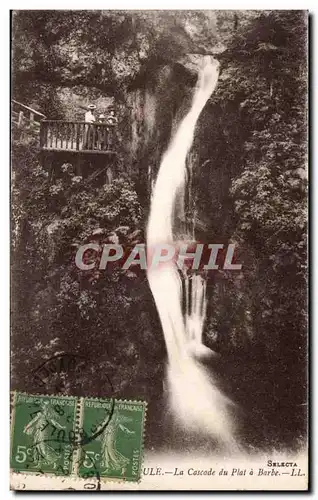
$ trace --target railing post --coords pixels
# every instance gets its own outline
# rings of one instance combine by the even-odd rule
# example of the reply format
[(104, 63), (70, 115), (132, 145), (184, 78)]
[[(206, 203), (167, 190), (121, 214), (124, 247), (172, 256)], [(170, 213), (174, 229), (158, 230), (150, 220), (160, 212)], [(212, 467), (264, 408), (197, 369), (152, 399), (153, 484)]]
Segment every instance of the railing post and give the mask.
[(45, 128), (45, 124), (42, 122), (40, 122), (40, 148), (43, 148), (44, 144), (44, 138)]
[(54, 123), (55, 135), (56, 133), (55, 138), (55, 147), (57, 150), (58, 146), (59, 130), (58, 124), (57, 122)]
[(67, 122), (64, 126), (65, 136), (66, 146), (65, 144), (65, 149), (68, 149), (68, 140), (69, 128)]
[(23, 111), (21, 111), (19, 112), (18, 123), (18, 127), (21, 128), (22, 128), (23, 124), (24, 115)]
[(108, 148), (108, 129), (105, 125), (104, 130), (104, 137), (103, 146), (103, 150), (107, 150)]
[(94, 134), (94, 130), (92, 130), (92, 127), (90, 123), (88, 126), (88, 139), (89, 137), (88, 144), (88, 148), (89, 150), (93, 149)]
[(53, 135), (54, 127), (52, 122), (50, 122), (50, 146), (52, 149), (53, 145)]
[(75, 127), (76, 141), (76, 150), (79, 151), (80, 132), (81, 128), (80, 124), (77, 124), (75, 125), (76, 129)]
[(71, 123), (70, 126), (70, 148), (72, 151), (73, 147), (73, 143), (74, 131), (74, 124)]

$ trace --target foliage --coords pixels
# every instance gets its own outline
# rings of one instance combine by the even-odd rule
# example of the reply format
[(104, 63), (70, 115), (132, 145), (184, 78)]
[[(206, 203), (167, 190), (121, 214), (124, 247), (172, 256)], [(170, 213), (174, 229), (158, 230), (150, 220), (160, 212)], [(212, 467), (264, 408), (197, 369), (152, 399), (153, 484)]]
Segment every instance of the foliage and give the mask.
[[(253, 382), (254, 391), (276, 393), (287, 406), (285, 411), (276, 412), (276, 405), (267, 397), (261, 402), (257, 400), (263, 419), (285, 430), (286, 439), (293, 441), (292, 430), (303, 433), (301, 407), (304, 397), (307, 336), (307, 198), (306, 149), (306, 23), (302, 12), (272, 12), (263, 14), (247, 28), (238, 29), (232, 43), (223, 55), (223, 66), (218, 87), (203, 118), (197, 140), (201, 145), (201, 161), (203, 168), (196, 182), (203, 194), (198, 204), (201, 208), (200, 216), (206, 225), (206, 238), (210, 241), (231, 241), (236, 243), (239, 262), (243, 264), (242, 272), (217, 275), (211, 287), (211, 308), (213, 312), (207, 331), (207, 342), (236, 365), (230, 370), (236, 395), (248, 408), (249, 402), (245, 397), (246, 384)], [(240, 369), (235, 361), (238, 355), (242, 364)], [(251, 401), (250, 413), (256, 412)], [(257, 424), (259, 416), (258, 412), (253, 422)], [(256, 369), (258, 375), (251, 378)]]
[[(64, 164), (61, 169), (61, 176), (51, 183), (46, 169), (35, 163), (35, 159), (30, 150), (17, 147), (14, 158), (16, 176), (13, 186), (13, 253), (12, 257), (13, 289), (13, 382), (24, 379), (30, 384), (31, 367), (36, 368), (34, 362), (40, 363), (38, 355), (44, 360), (60, 352), (83, 353), (90, 359), (96, 359), (96, 367), (89, 380), (83, 376), (83, 381), (90, 384), (86, 392), (96, 393), (98, 372), (97, 367), (107, 363), (107, 376), (111, 375), (114, 390), (119, 391), (123, 382), (126, 386), (133, 382), (133, 377), (142, 376), (143, 372), (142, 360), (145, 339), (152, 335), (147, 317), (143, 319), (143, 328), (140, 328), (140, 304), (147, 303), (149, 294), (145, 276), (138, 276), (132, 271), (124, 272), (119, 269), (87, 272), (79, 270), (75, 264), (75, 254), (79, 245), (92, 241), (100, 244), (114, 242), (129, 246), (139, 241), (143, 234), (139, 229), (143, 222), (143, 213), (131, 182), (120, 178), (112, 183), (92, 186), (89, 180), (76, 175), (71, 164)], [(15, 358), (19, 359), (19, 371), (16, 363)], [(153, 350), (154, 356), (158, 347)]]

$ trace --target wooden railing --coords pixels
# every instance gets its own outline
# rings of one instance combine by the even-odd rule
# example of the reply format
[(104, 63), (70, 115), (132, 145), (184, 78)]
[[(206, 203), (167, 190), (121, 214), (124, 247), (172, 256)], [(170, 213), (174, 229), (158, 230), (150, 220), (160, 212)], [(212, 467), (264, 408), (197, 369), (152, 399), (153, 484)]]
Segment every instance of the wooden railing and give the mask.
[(98, 152), (102, 153), (113, 152), (115, 148), (115, 132), (116, 126), (103, 123), (90, 123), (79, 121), (41, 120), (40, 139), (40, 147), (45, 150), (59, 151)]
[(38, 134), (40, 128), (40, 124), (41, 120), (46, 118), (44, 114), (29, 107), (17, 101), (12, 99), (11, 102), (11, 120), (14, 127), (20, 129), (21, 133), (34, 134)]

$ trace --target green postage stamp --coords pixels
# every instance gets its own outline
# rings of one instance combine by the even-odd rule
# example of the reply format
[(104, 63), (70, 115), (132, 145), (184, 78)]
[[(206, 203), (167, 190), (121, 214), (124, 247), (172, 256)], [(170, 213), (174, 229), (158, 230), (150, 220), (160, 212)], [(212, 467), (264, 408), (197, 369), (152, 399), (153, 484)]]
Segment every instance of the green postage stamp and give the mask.
[(11, 468), (14, 473), (34, 474), (120, 480), (127, 481), (139, 481), (141, 474), (146, 403), (141, 401), (124, 401), (111, 398), (100, 399), (42, 395), (30, 395), (17, 392), (13, 394), (11, 429)]

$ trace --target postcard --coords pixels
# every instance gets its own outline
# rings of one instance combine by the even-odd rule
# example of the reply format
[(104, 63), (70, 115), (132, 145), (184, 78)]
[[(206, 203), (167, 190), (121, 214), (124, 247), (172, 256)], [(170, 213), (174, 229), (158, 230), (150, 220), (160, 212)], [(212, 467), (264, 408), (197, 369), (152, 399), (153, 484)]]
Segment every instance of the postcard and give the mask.
[(10, 481), (12, 490), (307, 491), (309, 482), (308, 463), (307, 183), (308, 12), (299, 10), (16, 10), (11, 12), (12, 47), (11, 122), (11, 417)]

